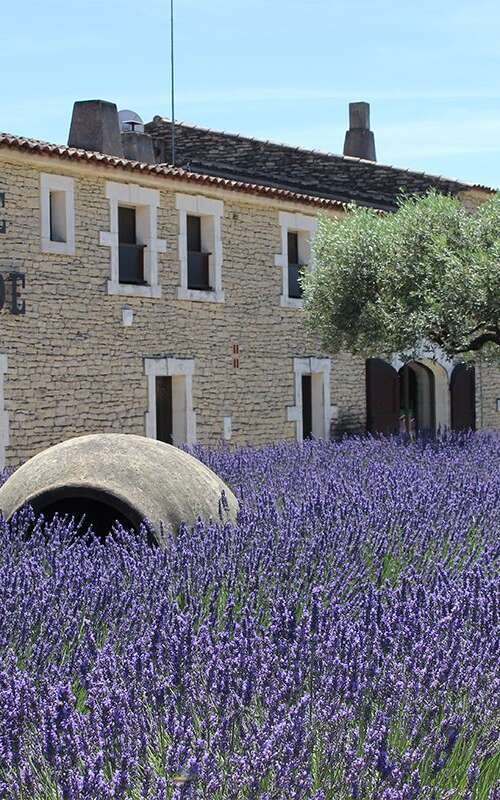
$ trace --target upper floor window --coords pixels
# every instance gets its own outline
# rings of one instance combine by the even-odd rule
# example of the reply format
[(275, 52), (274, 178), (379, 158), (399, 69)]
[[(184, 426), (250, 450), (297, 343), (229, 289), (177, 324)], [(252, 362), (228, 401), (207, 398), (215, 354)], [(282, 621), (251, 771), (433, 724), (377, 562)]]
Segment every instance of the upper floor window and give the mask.
[(41, 246), (42, 252), (66, 255), (75, 255), (75, 224), (74, 201), (74, 179), (66, 176), (41, 173)]
[(275, 256), (275, 265), (282, 268), (282, 291), (280, 301), (282, 307), (289, 308), (303, 308), (302, 289), (300, 278), (304, 270), (310, 267), (312, 258), (311, 243), (317, 228), (317, 222), (315, 218), (304, 215), (285, 212), (280, 212), (279, 219), (281, 230), (281, 253)]
[(222, 287), (222, 227), (223, 205), (222, 201), (209, 199), (203, 196), (185, 195), (177, 194), (176, 205), (179, 212), (179, 241), (180, 285), (178, 289), (178, 299), (185, 300), (211, 302), (224, 302), (224, 293)]
[(145, 245), (137, 241), (136, 209), (130, 207), (118, 206), (118, 213), (119, 264), (119, 282), (122, 284), (145, 285), (144, 274), (144, 253)]
[(306, 265), (301, 260), (299, 252), (300, 248), (305, 251), (306, 247), (299, 248), (299, 233), (295, 231), (289, 231), (287, 236), (288, 242), (288, 298), (298, 299), (302, 298), (303, 293), (300, 278), (302, 271)]
[(109, 247), (111, 251), (110, 280), (108, 280), (108, 293), (128, 296), (157, 297), (161, 295), (158, 273), (158, 254), (166, 251), (166, 241), (157, 238), (157, 214), (160, 203), (160, 191), (131, 184), (122, 184), (109, 181), (106, 184), (106, 195), (110, 204), (110, 231), (100, 231), (100, 245)]
[(66, 207), (66, 193), (63, 191), (50, 191), (49, 196), (50, 231), (50, 240), (53, 242), (67, 242)]
[[(187, 215), (186, 222), (186, 226), (188, 257), (188, 289), (208, 291), (212, 291), (210, 276), (210, 258), (212, 254), (205, 248), (210, 245), (206, 240), (204, 249), (202, 239), (202, 218), (198, 216)], [(205, 240), (211, 239), (212, 227), (210, 218), (205, 218), (204, 232), (205, 234)]]

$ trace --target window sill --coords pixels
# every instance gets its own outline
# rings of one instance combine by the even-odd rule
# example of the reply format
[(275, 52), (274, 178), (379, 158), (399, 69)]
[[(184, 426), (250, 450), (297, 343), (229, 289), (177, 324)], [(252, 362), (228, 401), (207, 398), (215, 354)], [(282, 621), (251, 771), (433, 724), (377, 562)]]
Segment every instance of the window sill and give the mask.
[(147, 285), (127, 284), (108, 281), (107, 286), (107, 291), (108, 295), (113, 295), (148, 298), (161, 298), (161, 285)]
[(224, 291), (203, 290), (187, 289), (182, 287), (178, 287), (177, 294), (177, 299), (196, 302), (224, 303)]
[(66, 255), (75, 256), (75, 246), (73, 241), (63, 242), (55, 241), (48, 239), (42, 238), (41, 243), (41, 252), (44, 253)]
[(302, 298), (292, 298), (282, 295), (281, 295), (280, 299), (280, 303), (281, 307), (291, 309), (295, 309), (295, 310), (304, 308), (304, 302)]

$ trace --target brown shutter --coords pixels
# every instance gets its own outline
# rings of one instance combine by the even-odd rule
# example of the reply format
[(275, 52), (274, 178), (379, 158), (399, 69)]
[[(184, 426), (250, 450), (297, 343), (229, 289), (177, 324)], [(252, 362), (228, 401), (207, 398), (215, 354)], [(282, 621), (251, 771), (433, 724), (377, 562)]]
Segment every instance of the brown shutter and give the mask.
[(399, 376), (396, 370), (386, 362), (380, 359), (373, 358), (366, 361), (367, 428), (368, 432), (389, 434), (399, 432), (399, 413), (400, 409), (399, 386)]
[(452, 373), (450, 384), (451, 418), (451, 426), (453, 430), (475, 429), (475, 370), (473, 366), (469, 366), (465, 364), (457, 364)]

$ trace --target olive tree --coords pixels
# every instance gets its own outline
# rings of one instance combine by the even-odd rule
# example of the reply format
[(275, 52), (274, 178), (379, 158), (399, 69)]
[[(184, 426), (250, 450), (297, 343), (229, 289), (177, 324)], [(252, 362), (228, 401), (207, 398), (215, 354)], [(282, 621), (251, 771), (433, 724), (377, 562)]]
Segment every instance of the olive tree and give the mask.
[(307, 326), (318, 334), (324, 347), (332, 353), (342, 350), (368, 355), (409, 354), (416, 352), (423, 342), (437, 346), (451, 358), (472, 358), (480, 351), (486, 357), (499, 358), (500, 340), (500, 194), (494, 195), (474, 213), (468, 212), (458, 199), (432, 192), (423, 196), (402, 197), (397, 212), (389, 214), (362, 207), (349, 206), (346, 215), (334, 220), (322, 215), (314, 245), (315, 268), (302, 277)]

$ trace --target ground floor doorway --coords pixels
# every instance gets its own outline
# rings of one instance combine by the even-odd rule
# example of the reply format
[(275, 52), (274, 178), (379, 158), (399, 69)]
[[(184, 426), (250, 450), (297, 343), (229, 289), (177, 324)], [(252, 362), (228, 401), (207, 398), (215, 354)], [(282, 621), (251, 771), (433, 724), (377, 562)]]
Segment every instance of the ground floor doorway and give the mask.
[(298, 441), (313, 438), (329, 438), (332, 413), (330, 398), (330, 385), (331, 367), (330, 360), (312, 357), (308, 358), (294, 358), (295, 394), (295, 405), (288, 407), (287, 414), (288, 421), (293, 421), (296, 425), (296, 437)]
[(147, 358), (145, 362), (145, 369), (148, 380), (149, 407), (146, 417), (146, 435), (176, 446), (187, 443), (193, 445), (196, 436), (192, 394), (192, 385), (194, 370), (194, 361), (190, 359), (164, 358)]
[(171, 444), (180, 444), (187, 441), (186, 376), (156, 376), (156, 439)]
[(449, 378), (445, 367), (433, 360), (424, 358), (408, 362), (397, 370), (384, 359), (367, 359), (366, 368), (367, 427), (368, 432), (386, 434), (404, 432), (414, 435), (426, 432), (433, 433), (451, 428), (457, 430), (475, 427), (475, 399), (474, 368), (460, 363), (454, 367)]
[(401, 368), (398, 373), (400, 402), (399, 419), (399, 431), (413, 434), (426, 432), (431, 433), (436, 430), (435, 378), (431, 370), (423, 364), (413, 361)]

